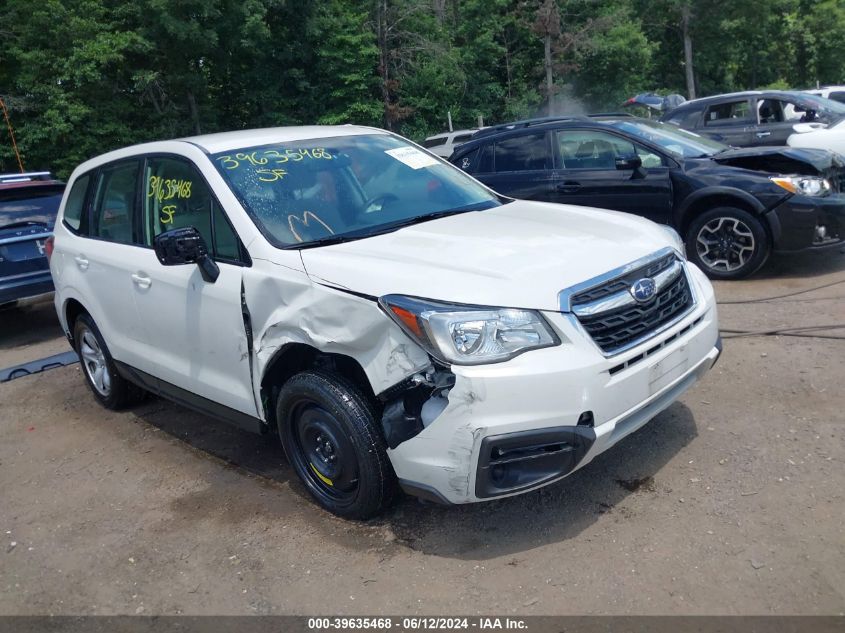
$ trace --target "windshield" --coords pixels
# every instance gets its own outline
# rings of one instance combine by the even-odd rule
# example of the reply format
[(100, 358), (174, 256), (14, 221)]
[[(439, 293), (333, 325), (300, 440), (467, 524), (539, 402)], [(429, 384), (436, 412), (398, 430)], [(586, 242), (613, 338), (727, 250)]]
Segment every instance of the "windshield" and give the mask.
[(264, 234), (277, 246), (298, 248), (367, 237), (445, 215), (491, 208), (502, 204), (496, 196), (462, 172), (400, 139), (388, 134), (367, 134), (315, 139), (238, 149), (213, 155), (212, 160)]
[(654, 121), (634, 119), (630, 120), (621, 120), (612, 122), (612, 126), (659, 146), (677, 157), (694, 158), (711, 156), (728, 149), (726, 145), (719, 142), (679, 128), (673, 125)]
[(811, 109), (823, 117), (838, 119), (845, 116), (845, 103), (841, 103), (834, 100), (808, 93), (797, 93), (790, 93), (795, 97), (798, 105), (807, 109)]

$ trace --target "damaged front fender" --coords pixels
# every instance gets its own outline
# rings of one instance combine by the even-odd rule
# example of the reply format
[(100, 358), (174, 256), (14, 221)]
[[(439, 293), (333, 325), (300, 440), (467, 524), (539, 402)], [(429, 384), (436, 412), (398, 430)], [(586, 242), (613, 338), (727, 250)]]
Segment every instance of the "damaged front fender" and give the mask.
[[(262, 260), (256, 260), (253, 267), (244, 271), (244, 301), (249, 314), (253, 339), (252, 348), (255, 364), (253, 383), (256, 399), (262, 401), (262, 379), (279, 351), (291, 344), (305, 345), (323, 354), (340, 355), (351, 358), (360, 365), (374, 394), (379, 394), (430, 366), (429, 356), (402, 332), (381, 310), (375, 301), (340, 290), (313, 283), (304, 272), (284, 267)], [(264, 405), (262, 411), (266, 421), (267, 411)]]

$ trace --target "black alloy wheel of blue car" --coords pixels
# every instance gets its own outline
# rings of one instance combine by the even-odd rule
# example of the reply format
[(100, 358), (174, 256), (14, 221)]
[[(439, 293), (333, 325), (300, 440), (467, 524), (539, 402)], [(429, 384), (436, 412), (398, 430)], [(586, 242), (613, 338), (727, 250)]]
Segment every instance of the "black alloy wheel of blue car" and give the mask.
[(687, 257), (712, 279), (723, 280), (738, 279), (749, 276), (761, 268), (766, 262), (770, 254), (770, 238), (762, 222), (748, 211), (733, 207), (718, 207), (709, 210), (694, 218), (687, 229), (685, 238)]
[(342, 377), (320, 370), (311, 370), (294, 375), (282, 387), (277, 399), (276, 414), (281, 442), (291, 465), (310, 493), (324, 508), (344, 518), (367, 519), (379, 513), (394, 498), (396, 479), (386, 453), (386, 445), (380, 430), (376, 408), (356, 386)]

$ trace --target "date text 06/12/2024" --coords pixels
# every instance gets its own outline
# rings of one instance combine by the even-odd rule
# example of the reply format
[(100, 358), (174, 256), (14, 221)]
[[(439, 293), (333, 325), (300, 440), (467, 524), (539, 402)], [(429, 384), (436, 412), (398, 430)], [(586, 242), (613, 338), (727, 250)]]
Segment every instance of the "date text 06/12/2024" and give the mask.
[(385, 630), (396, 629), (402, 631), (427, 630), (527, 630), (527, 625), (524, 619), (504, 617), (477, 617), (473, 618), (461, 617), (404, 617), (400, 618), (382, 617), (343, 617), (325, 618), (309, 618), (307, 624), (308, 630)]

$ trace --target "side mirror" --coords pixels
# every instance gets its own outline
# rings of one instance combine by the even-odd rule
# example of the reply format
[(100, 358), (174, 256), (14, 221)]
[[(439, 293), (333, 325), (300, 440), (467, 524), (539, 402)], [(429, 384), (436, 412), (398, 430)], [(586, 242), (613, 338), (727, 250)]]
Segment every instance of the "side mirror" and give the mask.
[(642, 160), (637, 154), (616, 157), (615, 162), (615, 168), (618, 170), (639, 170), (642, 166)]
[(206, 282), (214, 283), (219, 276), (219, 267), (208, 254), (207, 246), (202, 236), (196, 228), (191, 226), (163, 232), (154, 238), (154, 249), (157, 257), (162, 265), (170, 266), (196, 263), (199, 267), (203, 278)]

